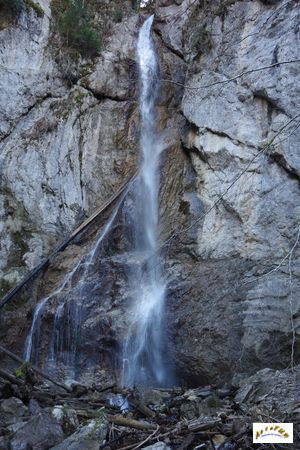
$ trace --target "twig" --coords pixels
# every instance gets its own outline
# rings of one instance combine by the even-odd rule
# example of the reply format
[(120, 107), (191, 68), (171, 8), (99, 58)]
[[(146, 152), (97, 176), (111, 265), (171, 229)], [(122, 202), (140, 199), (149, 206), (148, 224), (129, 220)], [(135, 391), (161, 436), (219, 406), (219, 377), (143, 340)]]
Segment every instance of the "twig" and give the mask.
[(154, 424), (142, 421), (138, 421), (133, 419), (121, 416), (116, 416), (108, 414), (106, 416), (109, 421), (115, 424), (126, 427), (133, 428), (141, 430), (152, 430), (156, 428)]
[(288, 261), (289, 275), (290, 297), (289, 295), (290, 316), (292, 332), (291, 356), (291, 369), (294, 373), (294, 352), (296, 336), (295, 331), (293, 315), (293, 295), (292, 274), (292, 259), (293, 253), (295, 249), (298, 244), (300, 235), (300, 226), (299, 228), (297, 238), (291, 250)]
[(118, 450), (131, 450), (129, 449), (135, 450), (139, 448), (147, 442), (154, 438), (154, 437), (159, 429), (159, 428), (158, 424), (157, 427), (146, 439), (141, 442), (132, 444), (124, 447), (122, 447)]
[(294, 60), (284, 61), (280, 61), (276, 63), (266, 66), (259, 67), (254, 69), (250, 69), (240, 73), (240, 74), (234, 76), (234, 77), (223, 80), (217, 81), (210, 84), (205, 85), (201, 85), (197, 87), (193, 86), (189, 86), (179, 82), (174, 81), (170, 79), (159, 79), (160, 82), (169, 83), (177, 85), (189, 90), (197, 90), (212, 87), (216, 85), (225, 84), (234, 81), (243, 76), (248, 74), (253, 73), (271, 68), (276, 67), (280, 65), (296, 63), (296, 62), (300, 62), (300, 59), (296, 59)]
[(246, 284), (251, 283), (267, 276), (275, 272), (282, 266), (284, 262), (288, 259), (288, 263), (290, 260), (291, 255), (292, 257), (293, 252), (299, 241), (300, 235), (300, 226), (299, 226), (297, 235), (296, 240), (290, 251), (289, 251), (275, 268), (261, 275), (250, 280), (245, 281), (243, 284)]
[[(65, 390), (72, 393), (72, 389), (65, 385), (55, 380), (50, 376), (31, 364), (29, 364), (29, 367), (39, 375), (46, 379), (50, 381), (54, 384)], [(0, 351), (8, 356), (12, 359), (16, 361), (21, 364), (28, 364), (28, 362), (26, 362), (22, 359), (2, 346), (0, 346)]]
[(161, 246), (161, 248), (168, 244), (170, 240), (179, 235), (183, 232), (187, 232), (195, 225), (212, 211), (216, 207), (229, 191), (235, 184), (243, 175), (243, 174), (247, 172), (251, 165), (259, 156), (267, 151), (271, 147), (275, 140), (282, 132), (286, 128), (295, 120), (300, 116), (300, 114), (298, 114), (292, 118), (280, 128), (280, 129), (273, 137), (266, 146), (265, 146), (251, 159), (247, 165), (243, 170), (229, 185), (217, 199), (208, 210), (199, 217), (193, 221), (191, 223), (188, 227), (177, 231), (172, 234)]
[(0, 369), (0, 376), (5, 379), (9, 381), (11, 382), (9, 383), (16, 384), (22, 386), (24, 385), (24, 382), (20, 380), (16, 377), (2, 369)]

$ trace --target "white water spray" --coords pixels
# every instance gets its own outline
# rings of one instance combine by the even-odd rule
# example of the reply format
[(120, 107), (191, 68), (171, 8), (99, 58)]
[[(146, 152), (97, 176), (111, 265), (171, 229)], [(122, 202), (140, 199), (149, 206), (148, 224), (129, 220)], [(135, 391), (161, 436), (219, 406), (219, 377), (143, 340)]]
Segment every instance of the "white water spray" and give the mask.
[(136, 263), (129, 277), (130, 287), (132, 294), (132, 302), (131, 321), (123, 353), (122, 383), (126, 386), (132, 386), (136, 384), (157, 385), (162, 385), (166, 383), (166, 372), (163, 357), (163, 326), (164, 304), (166, 285), (161, 272), (158, 239), (158, 220), (159, 214), (158, 207), (159, 175), (160, 155), (162, 148), (158, 141), (156, 127), (155, 101), (158, 93), (158, 67), (157, 58), (151, 32), (153, 15), (145, 21), (140, 31), (137, 46), (140, 80), (141, 141), (142, 158), (140, 174), (135, 187), (135, 200), (136, 212), (134, 226)]

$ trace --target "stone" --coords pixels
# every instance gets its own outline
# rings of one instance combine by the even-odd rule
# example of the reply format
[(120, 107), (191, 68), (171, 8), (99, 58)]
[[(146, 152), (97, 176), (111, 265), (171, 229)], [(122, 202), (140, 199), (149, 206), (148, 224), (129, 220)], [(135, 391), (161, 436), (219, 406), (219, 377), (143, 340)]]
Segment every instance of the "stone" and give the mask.
[(10, 450), (9, 441), (7, 437), (1, 436), (0, 437), (0, 450)]
[(240, 387), (235, 396), (235, 401), (245, 405), (255, 415), (263, 414), (274, 415), (279, 418), (293, 421), (295, 416), (295, 393), (299, 389), (300, 371), (300, 365), (294, 366), (294, 372), (288, 369), (283, 370), (263, 369), (251, 376), (240, 381)]
[(35, 450), (46, 450), (55, 445), (59, 444), (64, 438), (64, 434), (62, 429), (58, 422), (50, 415), (44, 412), (42, 412), (32, 417), (22, 428), (17, 430), (13, 436), (10, 444), (11, 446), (11, 450), (25, 450), (29, 447)]
[(28, 413), (28, 409), (20, 399), (15, 397), (11, 397), (11, 398), (6, 399), (1, 402), (0, 409), (3, 413), (11, 416), (15, 418), (19, 418), (27, 414)]
[(231, 393), (231, 389), (227, 388), (218, 388), (216, 392), (219, 398), (223, 399), (224, 398), (229, 397)]
[(24, 426), (27, 423), (24, 421), (19, 421), (17, 422), (7, 426), (7, 430), (12, 433), (14, 433)]
[(79, 426), (79, 421), (75, 410), (67, 406), (57, 405), (52, 408), (52, 414), (53, 416), (62, 427), (63, 430), (66, 435), (71, 435), (69, 434), (74, 433)]
[(87, 425), (83, 426), (73, 434), (66, 439), (58, 445), (51, 447), (51, 450), (98, 450), (100, 445), (102, 445), (105, 441), (108, 429), (107, 423), (96, 420), (91, 420)]
[[(300, 310), (300, 302), (295, 300), (300, 288), (299, 269), (299, 249), (293, 253), (293, 293), (291, 298), (287, 262), (276, 272), (265, 275), (279, 264), (296, 242), (300, 219), (299, 182), (299, 154), (293, 150), (299, 146), (299, 128), (282, 135), (268, 157), (262, 154), (249, 163), (289, 120), (297, 115), (295, 98), (299, 85), (299, 77), (295, 80), (296, 64), (282, 65), (279, 70), (263, 70), (245, 75), (232, 83), (227, 80), (244, 71), (270, 65), (272, 60), (294, 60), (294, 34), (292, 30), (300, 16), (295, 5), (287, 8), (270, 8), (259, 1), (249, 2), (234, 2), (222, 17), (213, 4), (205, 13), (199, 8), (198, 13), (190, 11), (185, 39), (185, 59), (193, 58), (192, 44), (195, 21), (198, 30), (205, 26), (210, 30), (212, 41), (211, 49), (196, 56), (189, 64), (190, 74), (185, 81), (186, 87), (182, 102), (182, 110), (187, 123), (182, 135), (196, 174), (198, 196), (208, 214), (197, 222), (195, 261), (191, 262), (182, 281), (170, 287), (170, 316), (175, 320), (173, 328), (173, 357), (179, 364), (178, 372), (186, 379), (197, 379), (199, 384), (215, 381), (223, 384), (239, 371), (250, 374), (265, 367), (279, 369), (289, 364), (292, 339), (290, 309), (287, 305), (292, 301), (292, 312), (297, 316)], [(229, 188), (216, 207), (211, 206)], [(298, 327), (295, 341), (300, 339)], [(231, 188), (232, 181), (240, 176)]]
[(145, 447), (144, 446), (144, 450), (171, 450), (171, 448), (166, 444), (162, 442), (156, 442), (158, 443)]
[(170, 399), (170, 393), (158, 390), (145, 387), (138, 387), (138, 391), (143, 403), (147, 405), (160, 405), (164, 403), (169, 397)]
[(35, 415), (39, 414), (42, 410), (42, 409), (39, 404), (35, 399), (30, 399), (28, 406), (30, 414), (34, 416)]

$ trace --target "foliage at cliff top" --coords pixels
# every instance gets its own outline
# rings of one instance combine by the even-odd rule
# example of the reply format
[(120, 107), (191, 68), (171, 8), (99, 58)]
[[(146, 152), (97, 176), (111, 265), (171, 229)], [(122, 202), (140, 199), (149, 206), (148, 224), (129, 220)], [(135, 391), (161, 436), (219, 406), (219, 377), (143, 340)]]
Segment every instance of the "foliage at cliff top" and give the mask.
[(101, 45), (99, 34), (99, 32), (93, 24), (92, 20), (92, 16), (88, 8), (83, 0), (53, 0), (51, 4), (54, 17), (56, 17), (59, 31), (66, 45), (78, 51), (83, 56), (95, 56), (100, 51)]
[(14, 16), (18, 16), (20, 13), (22, 8), (22, 4), (21, 0), (0, 0), (0, 10), (7, 11), (5, 12), (9, 12)]
[(11, 13), (11, 14), (14, 18), (18, 18), (18, 17), (24, 6), (27, 10), (30, 9), (34, 10), (38, 17), (43, 17), (44, 15), (44, 11), (42, 7), (37, 3), (32, 0), (0, 0), (0, 9), (7, 12)]

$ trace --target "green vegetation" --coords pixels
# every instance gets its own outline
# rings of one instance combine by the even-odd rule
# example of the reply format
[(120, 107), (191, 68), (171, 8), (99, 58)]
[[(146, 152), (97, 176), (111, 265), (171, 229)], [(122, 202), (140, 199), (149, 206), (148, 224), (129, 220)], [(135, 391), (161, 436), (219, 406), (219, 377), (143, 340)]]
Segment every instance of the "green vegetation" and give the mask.
[(25, 377), (24, 368), (23, 364), (15, 370), (15, 376), (18, 378), (23, 378)]
[(65, 42), (66, 46), (76, 50), (82, 55), (89, 56), (95, 56), (100, 50), (101, 45), (98, 31), (93, 24), (91, 15), (83, 0), (62, 0), (64, 1), (53, 0), (51, 4), (53, 16), (57, 18), (58, 29)]
[(204, 27), (203, 28), (199, 28), (196, 32), (193, 37), (192, 43), (192, 47), (193, 49), (197, 54), (199, 56), (208, 52), (212, 47), (212, 41), (210, 32)]
[(37, 3), (31, 0), (25, 0), (25, 4), (27, 8), (30, 8), (34, 10), (38, 17), (43, 17), (44, 15), (44, 11), (42, 7)]
[(57, 19), (59, 19), (66, 10), (67, 9), (69, 4), (69, 0), (52, 0), (51, 3), (51, 9), (53, 16)]
[(33, 9), (39, 18), (44, 16), (44, 11), (42, 7), (37, 3), (36, 3), (32, 0), (0, 0), (0, 10), (2, 10), (5, 14), (10, 13), (12, 18), (17, 19), (19, 16), (21, 12), (24, 7), (25, 6), (27, 10), (29, 9)]
[(18, 18), (18, 17), (21, 12), (22, 8), (22, 4), (21, 0), (0, 0), (0, 10), (4, 12), (5, 13), (10, 13), (14, 18)]

